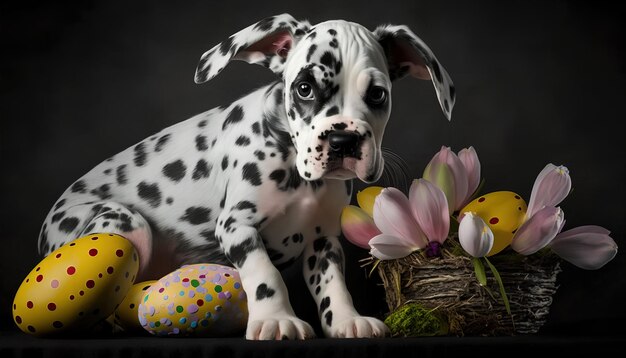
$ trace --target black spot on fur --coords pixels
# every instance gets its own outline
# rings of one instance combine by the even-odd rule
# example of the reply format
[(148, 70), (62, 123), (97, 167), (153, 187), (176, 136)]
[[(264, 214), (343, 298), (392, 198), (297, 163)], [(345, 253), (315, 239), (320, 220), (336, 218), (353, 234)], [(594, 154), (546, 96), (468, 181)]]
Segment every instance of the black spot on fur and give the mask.
[(134, 148), (134, 161), (135, 165), (139, 167), (145, 165), (147, 160), (147, 154), (145, 150), (145, 144), (143, 143), (138, 143)]
[(149, 184), (143, 181), (137, 185), (137, 191), (138, 195), (141, 199), (145, 201), (154, 208), (158, 207), (161, 203), (162, 198), (161, 196), (161, 192), (157, 183)]
[(254, 153), (255, 156), (261, 161), (263, 161), (264, 160), (266, 156), (264, 152), (259, 150), (256, 150)]
[(211, 209), (204, 207), (190, 207), (186, 209), (185, 213), (179, 220), (188, 222), (193, 225), (198, 225), (206, 223), (211, 220), (210, 213), (211, 215)]
[(254, 29), (262, 31), (269, 31), (273, 26), (275, 18), (275, 16), (271, 16), (261, 20), (257, 23), (255, 24)]
[(162, 136), (157, 140), (157, 141), (154, 148), (155, 152), (160, 152), (168, 142), (170, 140), (171, 136), (171, 134), (166, 134)]
[(120, 221), (117, 226), (117, 228), (121, 230), (123, 232), (131, 232), (135, 229), (132, 224), (132, 220), (130, 216), (124, 213), (123, 212), (120, 216)]
[(335, 115), (337, 115), (339, 112), (339, 110), (337, 106), (333, 106), (327, 110), (326, 115), (328, 117)]
[(328, 32), (332, 37), (333, 35), (333, 37), (337, 35), (337, 31), (333, 29), (329, 29)]
[(226, 170), (226, 169), (228, 166), (229, 161), (228, 160), (228, 156), (224, 156), (222, 160), (221, 166), (222, 170)]
[(99, 187), (92, 190), (91, 189), (91, 194), (95, 195), (102, 200), (105, 200), (111, 198), (112, 196), (110, 193), (110, 187), (108, 184), (104, 184)]
[(242, 178), (250, 183), (255, 186), (258, 186), (262, 184), (260, 171), (256, 163), (247, 163), (243, 165), (242, 172)]
[(279, 184), (282, 183), (286, 175), (286, 171), (282, 169), (277, 169), (272, 172), (269, 177), (272, 180), (276, 181), (278, 185)]
[(250, 138), (244, 135), (242, 135), (238, 137), (235, 143), (236, 145), (241, 146), (248, 146), (250, 143)]
[(86, 183), (82, 180), (78, 180), (72, 185), (70, 189), (72, 193), (85, 193), (86, 191)]
[(55, 223), (60, 220), (64, 217), (65, 213), (64, 211), (60, 212), (59, 212), (53, 215), (51, 219), (51, 223)]
[(227, 194), (227, 189), (225, 189), (224, 194), (220, 202), (220, 208), (222, 208), (222, 210), (225, 206), (225, 202)]
[(222, 130), (225, 130), (230, 124), (234, 124), (240, 122), (243, 118), (244, 114), (243, 109), (240, 105), (236, 105), (230, 112), (225, 120), (223, 124)]
[(267, 284), (263, 283), (257, 287), (256, 294), (256, 300), (259, 301), (268, 298), (272, 297), (275, 293), (275, 289), (274, 291), (273, 289), (268, 287)]
[(317, 257), (315, 256), (310, 256), (307, 261), (308, 263), (309, 270), (313, 270), (317, 261)]
[(204, 128), (207, 124), (207, 120), (205, 119), (198, 121), (198, 127), (200, 128)]
[(79, 220), (78, 218), (74, 217), (69, 217), (62, 220), (59, 225), (59, 230), (66, 233), (70, 233), (75, 230), (80, 221)]
[(332, 311), (328, 311), (325, 315), (325, 319), (326, 325), (330, 327), (332, 325), (332, 321), (333, 315)]
[(124, 164), (117, 167), (116, 172), (116, 180), (119, 185), (123, 185), (127, 184), (128, 181), (126, 171), (126, 167), (128, 167)]
[(168, 197), (167, 199), (166, 197), (166, 204), (171, 205), (173, 202), (174, 201), (172, 197)]
[(451, 98), (454, 102), (455, 96), (455, 88), (452, 84), (449, 88), (450, 99)]
[(208, 178), (210, 175), (212, 168), (212, 166), (208, 165), (207, 161), (203, 159), (200, 159), (197, 163), (193, 171), (192, 178), (194, 180), (198, 180), (204, 178)]
[(259, 122), (254, 122), (251, 127), (252, 128), (252, 132), (256, 135), (260, 134), (261, 132), (260, 126)]
[(320, 303), (320, 309), (319, 307), (320, 313), (322, 313), (327, 309), (330, 307), (330, 297), (327, 296), (322, 299)]
[(314, 241), (314, 250), (315, 252), (319, 252), (322, 251), (328, 242), (329, 241), (325, 238), (319, 238)]
[(183, 179), (186, 174), (186, 166), (182, 160), (177, 160), (165, 165), (162, 170), (162, 173), (171, 180), (175, 182), (178, 182)]
[(302, 243), (304, 239), (304, 237), (302, 233), (297, 233), (292, 236), (292, 241), (295, 243)]
[(317, 46), (316, 44), (312, 44), (309, 48), (307, 52), (306, 61), (306, 62), (310, 62), (312, 56), (317, 48)]
[(54, 211), (58, 210), (60, 208), (66, 203), (66, 199), (62, 199), (56, 203), (54, 207)]
[(83, 231), (82, 234), (86, 235), (91, 234), (96, 224), (95, 222), (91, 222)]
[(195, 139), (196, 149), (199, 151), (206, 151), (208, 148), (207, 141), (207, 137), (202, 135), (197, 135)]
[(449, 112), (449, 104), (447, 99), (444, 99), (444, 108), (446, 112)]
[(257, 211), (257, 206), (253, 203), (249, 201), (245, 200), (241, 201), (235, 206), (235, 209), (240, 210), (245, 210), (250, 209), (253, 213)]
[(233, 37), (231, 36), (226, 40), (221, 43), (219, 49), (220, 53), (224, 56), (225, 56), (232, 50), (233, 44)]
[(431, 66), (435, 75), (437, 82), (441, 83), (442, 81), (442, 75), (441, 70), (437, 62), (436, 61), (432, 61)]
[(249, 253), (253, 251), (261, 248), (259, 242), (253, 238), (248, 238), (238, 244), (231, 246), (227, 253), (227, 257), (229, 261), (237, 267), (241, 267), (245, 262), (247, 258)]

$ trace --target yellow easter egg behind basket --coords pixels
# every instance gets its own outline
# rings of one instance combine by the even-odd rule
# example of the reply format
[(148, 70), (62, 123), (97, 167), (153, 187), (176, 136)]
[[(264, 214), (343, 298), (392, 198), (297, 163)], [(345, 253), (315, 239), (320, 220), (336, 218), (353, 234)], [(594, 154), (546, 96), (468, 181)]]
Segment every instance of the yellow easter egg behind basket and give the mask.
[(466, 212), (472, 212), (479, 216), (489, 227), (492, 231), (494, 235), (494, 243), (492, 248), (486, 256), (491, 256), (500, 252), (510, 245), (515, 232), (523, 222), (527, 209), (527, 203), (517, 194), (510, 191), (497, 191), (480, 196), (465, 206), (460, 212), (462, 214)]
[(115, 311), (115, 322), (123, 328), (127, 332), (145, 332), (138, 319), (138, 308), (141, 301), (152, 284), (156, 283), (156, 280), (150, 280), (137, 283), (132, 286), (124, 299)]
[(246, 294), (242, 286), (238, 271), (233, 268), (221, 265), (211, 264), (196, 264), (184, 266), (155, 282), (146, 293), (139, 307), (139, 319), (142, 326), (152, 334), (162, 336), (182, 336), (186, 335), (201, 336), (225, 336), (243, 333), (247, 323), (248, 315)]
[(132, 243), (121, 236), (112, 234), (92, 234), (75, 240), (60, 247), (45, 258), (30, 272), (18, 289), (14, 299), (13, 308), (14, 321), (21, 330), (27, 333), (40, 336), (87, 328), (110, 315), (123, 299), (132, 285), (138, 270), (138, 255)]

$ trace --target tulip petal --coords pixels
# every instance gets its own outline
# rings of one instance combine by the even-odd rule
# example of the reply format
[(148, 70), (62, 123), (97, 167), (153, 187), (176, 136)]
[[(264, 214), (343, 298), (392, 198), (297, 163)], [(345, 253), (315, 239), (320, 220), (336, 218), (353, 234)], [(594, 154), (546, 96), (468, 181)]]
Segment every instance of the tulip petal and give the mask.
[(383, 187), (377, 186), (370, 186), (358, 192), (356, 196), (358, 205), (371, 217), (373, 216), (373, 208), (376, 196), (382, 191)]
[(376, 236), (369, 241), (369, 244), (371, 248), (370, 254), (375, 257), (382, 260), (388, 260), (401, 258), (410, 254), (419, 248), (415, 246), (408, 245), (404, 239), (396, 237), (392, 235), (381, 234)]
[(381, 234), (381, 233), (375, 225), (373, 220), (365, 211), (358, 207), (351, 205), (347, 205), (343, 210), (341, 216), (341, 225), (342, 231), (347, 240), (360, 247), (368, 250), (370, 247), (368, 243), (374, 236)]
[(424, 179), (414, 180), (410, 188), (409, 196), (412, 212), (418, 224), (430, 242), (439, 242), (441, 245), (447, 238), (450, 225), (450, 219), (448, 205), (445, 195), (441, 189)]
[(538, 211), (545, 207), (556, 207), (569, 193), (571, 189), (571, 179), (569, 175), (569, 170), (564, 166), (556, 166), (550, 163), (543, 169), (537, 177), (534, 183), (529, 202), (526, 217), (530, 218)]
[(445, 194), (449, 204), (449, 209), (450, 213), (461, 208), (464, 201), (467, 195), (468, 187), (468, 181), (466, 169), (461, 161), (456, 154), (451, 151), (449, 147), (443, 146), (439, 152), (434, 156), (426, 167), (423, 176), (423, 178), (438, 186)]
[(465, 212), (460, 223), (458, 233), (459, 241), (464, 250), (474, 257), (482, 257), (488, 254), (493, 246), (494, 240), (494, 234), (487, 224), (483, 220), (483, 219), (471, 212)]
[(616, 243), (609, 235), (610, 231), (598, 226), (582, 226), (558, 234), (550, 244), (552, 251), (565, 260), (583, 269), (590, 270), (599, 269), (614, 258), (617, 253), (618, 248)]
[(417, 246), (421, 248), (425, 247), (427, 243), (427, 239), (415, 220), (412, 213), (408, 198), (399, 190), (393, 187), (389, 187), (382, 190), (380, 194), (376, 197), (373, 212), (374, 221), (379, 230), (384, 234), (391, 235), (404, 240), (408, 246)]
[(458, 154), (458, 156), (466, 170), (468, 182), (468, 187), (466, 196), (461, 206), (462, 207), (466, 205), (470, 200), (472, 196), (476, 191), (480, 183), (481, 173), (481, 168), (479, 159), (475, 150), (471, 145), (469, 148), (465, 148), (461, 150)]
[(563, 211), (559, 208), (551, 207), (545, 207), (539, 211), (523, 224), (521, 226), (513, 237), (511, 247), (517, 252), (524, 255), (529, 255), (534, 253), (546, 246), (559, 232), (565, 223)]

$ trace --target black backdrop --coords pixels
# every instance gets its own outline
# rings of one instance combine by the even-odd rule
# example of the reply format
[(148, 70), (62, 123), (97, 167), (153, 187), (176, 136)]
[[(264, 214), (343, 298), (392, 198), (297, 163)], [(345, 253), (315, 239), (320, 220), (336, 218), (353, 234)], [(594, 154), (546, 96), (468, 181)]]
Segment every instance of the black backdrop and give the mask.
[[(626, 211), (623, 114), (625, 67), (624, 11), (615, 6), (596, 2), (529, 1), (464, 1), (454, 2), (385, 0), (366, 6), (364, 1), (281, 1), (248, 3), (205, 1), (176, 2), (130, 1), (83, 1), (65, 6), (48, 3), (24, 5), (0, 4), (0, 49), (1, 183), (0, 226), (0, 328), (15, 329), (9, 312), (13, 296), (22, 278), (37, 264), (36, 243), (39, 228), (49, 208), (68, 185), (102, 160), (157, 131), (207, 109), (227, 103), (274, 78), (271, 73), (260, 67), (235, 62), (214, 80), (200, 87), (192, 82), (199, 55), (228, 36), (266, 16), (287, 12), (315, 23), (331, 19), (344, 19), (360, 23), (371, 29), (382, 23), (407, 24), (432, 48), (455, 82), (458, 98), (451, 123), (443, 119), (431, 83), (404, 79), (394, 84), (392, 117), (386, 133), (385, 145), (406, 160), (415, 179), (442, 144), (457, 150), (474, 145), (482, 162), (486, 191), (513, 190), (528, 199), (535, 176), (547, 163), (564, 164), (571, 170), (574, 191), (563, 203), (568, 228), (591, 223), (609, 228), (618, 245), (626, 245), (624, 235)], [(600, 271), (584, 271), (566, 263), (545, 331), (577, 333), (625, 333), (621, 320), (626, 319), (624, 270), (626, 259), (620, 254)], [(346, 243), (349, 286), (358, 309), (378, 316), (384, 312), (384, 295), (375, 278), (368, 279), (357, 263), (367, 253)], [(304, 318), (314, 322), (315, 308), (296, 272), (288, 272), (293, 303)]]

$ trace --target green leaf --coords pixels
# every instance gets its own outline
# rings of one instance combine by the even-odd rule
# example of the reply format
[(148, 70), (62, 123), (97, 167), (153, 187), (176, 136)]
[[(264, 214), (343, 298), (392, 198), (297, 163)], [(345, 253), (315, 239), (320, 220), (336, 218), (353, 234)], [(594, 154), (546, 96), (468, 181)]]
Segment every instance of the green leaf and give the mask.
[(498, 271), (492, 263), (486, 257), (484, 258), (495, 278), (499, 286), (500, 293), (507, 312), (510, 315), (512, 315), (508, 298), (506, 293), (504, 287), (501, 277)]
[(480, 285), (485, 287), (487, 283), (487, 280), (484, 266), (480, 260), (480, 259), (475, 257), (471, 259), (474, 267), (474, 271), (477, 279)]

